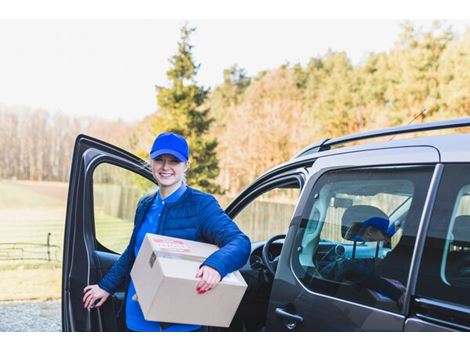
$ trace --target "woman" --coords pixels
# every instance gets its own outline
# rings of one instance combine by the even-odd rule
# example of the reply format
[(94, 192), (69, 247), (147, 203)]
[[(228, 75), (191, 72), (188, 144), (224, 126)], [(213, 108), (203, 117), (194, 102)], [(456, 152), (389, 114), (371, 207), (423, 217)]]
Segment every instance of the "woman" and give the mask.
[(185, 173), (189, 166), (189, 147), (184, 137), (174, 133), (162, 133), (155, 139), (150, 153), (152, 173), (159, 186), (158, 191), (143, 197), (138, 203), (134, 223), (134, 227), (129, 245), (116, 263), (101, 280), (98, 284), (85, 287), (83, 300), (84, 308), (99, 307), (115, 292), (120, 284), (125, 280), (127, 289), (125, 300), (126, 324), (129, 331), (191, 331), (202, 330), (202, 326), (182, 324), (169, 324), (146, 321), (138, 303), (135, 299), (135, 289), (130, 276), (130, 272), (143, 240), (147, 232), (216, 244), (220, 249), (207, 258), (195, 274), (199, 279), (196, 289), (199, 295), (215, 288), (225, 275), (242, 267), (246, 262), (250, 253), (250, 241), (240, 230), (236, 224), (225, 214), (213, 196), (204, 193), (187, 186), (184, 181)]

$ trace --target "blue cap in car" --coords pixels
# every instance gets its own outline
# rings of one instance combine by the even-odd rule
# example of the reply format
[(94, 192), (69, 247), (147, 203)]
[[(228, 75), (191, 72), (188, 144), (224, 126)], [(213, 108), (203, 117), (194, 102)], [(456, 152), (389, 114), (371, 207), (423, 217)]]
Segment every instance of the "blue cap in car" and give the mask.
[(363, 237), (362, 237), (367, 228), (373, 228), (380, 233), (374, 232), (376, 237), (379, 233), (386, 237), (390, 238), (394, 235), (396, 230), (394, 224), (390, 224), (389, 220), (381, 217), (373, 217), (361, 223), (355, 223), (351, 228), (348, 234), (348, 239), (354, 241), (364, 241)]
[(171, 155), (181, 161), (187, 161), (189, 158), (189, 147), (187, 142), (184, 137), (178, 134), (171, 132), (162, 133), (157, 136), (152, 146), (150, 153), (150, 157), (153, 159), (163, 155)]

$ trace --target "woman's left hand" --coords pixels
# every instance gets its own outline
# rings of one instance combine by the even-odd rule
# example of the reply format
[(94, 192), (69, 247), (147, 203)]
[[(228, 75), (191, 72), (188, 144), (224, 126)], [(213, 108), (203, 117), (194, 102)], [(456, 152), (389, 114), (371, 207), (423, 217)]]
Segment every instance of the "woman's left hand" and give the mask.
[(201, 278), (198, 283), (196, 289), (199, 294), (202, 294), (216, 287), (221, 280), (221, 276), (218, 271), (208, 266), (202, 266), (196, 275), (197, 278)]

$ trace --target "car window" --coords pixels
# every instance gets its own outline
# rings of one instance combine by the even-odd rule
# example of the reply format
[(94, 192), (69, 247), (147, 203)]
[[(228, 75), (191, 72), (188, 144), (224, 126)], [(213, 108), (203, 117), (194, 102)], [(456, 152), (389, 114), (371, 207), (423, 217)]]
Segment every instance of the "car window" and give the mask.
[(264, 241), (278, 234), (286, 234), (298, 199), (300, 194), (300, 184), (296, 181), (284, 186), (267, 189), (260, 194), (241, 210), (234, 219), (235, 222), (245, 234), (249, 237), (252, 242)]
[(327, 172), (319, 178), (313, 188), (297, 233), (297, 250), (293, 257), (294, 271), (303, 284), (310, 290), (356, 302), (393, 311), (399, 311), (403, 302), (402, 294), (405, 290), (417, 229), (433, 170), (431, 166), (383, 167), (351, 169)]
[(456, 164), (445, 166), (427, 235), (417, 284), (416, 293), (419, 296), (470, 306), (470, 165)]
[(156, 189), (156, 185), (145, 178), (135, 173), (114, 165), (106, 163), (102, 163), (96, 167), (93, 173), (93, 199), (96, 240), (104, 247), (119, 254), (123, 252), (129, 242), (133, 227), (133, 222), (137, 203), (140, 198), (152, 189)]

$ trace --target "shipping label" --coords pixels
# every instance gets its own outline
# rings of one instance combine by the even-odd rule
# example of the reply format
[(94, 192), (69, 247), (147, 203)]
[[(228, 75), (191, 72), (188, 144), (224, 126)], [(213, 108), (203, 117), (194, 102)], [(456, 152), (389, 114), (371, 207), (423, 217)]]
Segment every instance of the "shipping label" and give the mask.
[(187, 253), (191, 252), (190, 248), (185, 245), (184, 241), (176, 239), (172, 240), (160, 239), (153, 239), (153, 241), (156, 247), (158, 247), (160, 251), (166, 252), (179, 253)]

